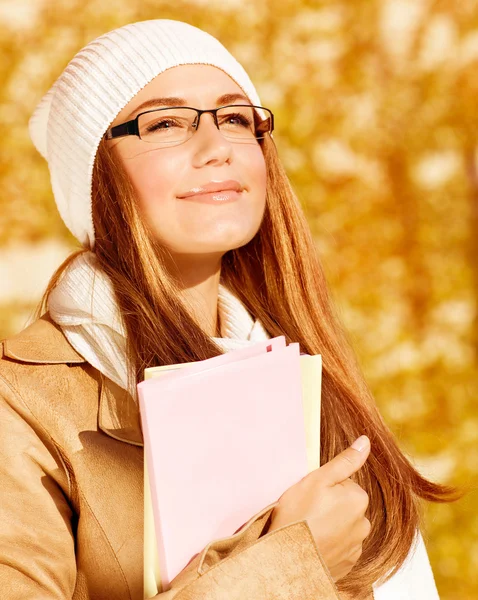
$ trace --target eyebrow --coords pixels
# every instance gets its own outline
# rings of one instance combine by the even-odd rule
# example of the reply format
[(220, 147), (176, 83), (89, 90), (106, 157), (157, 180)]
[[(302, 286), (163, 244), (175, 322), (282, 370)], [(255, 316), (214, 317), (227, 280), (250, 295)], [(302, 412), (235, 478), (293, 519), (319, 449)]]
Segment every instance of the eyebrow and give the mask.
[[(187, 106), (187, 100), (183, 98), (171, 96), (173, 97), (164, 97), (152, 98), (142, 103), (131, 112), (126, 118), (127, 121), (143, 109), (161, 106)], [(225, 94), (217, 98), (216, 102), (216, 106), (220, 106), (225, 105), (241, 100), (247, 104), (251, 104), (250, 100), (243, 94), (233, 93), (235, 94)]]

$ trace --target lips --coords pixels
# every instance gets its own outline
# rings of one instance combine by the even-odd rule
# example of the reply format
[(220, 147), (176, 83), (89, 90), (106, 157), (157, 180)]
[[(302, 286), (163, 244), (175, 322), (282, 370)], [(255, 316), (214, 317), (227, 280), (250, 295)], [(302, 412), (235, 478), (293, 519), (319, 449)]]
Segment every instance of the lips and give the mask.
[(178, 196), (178, 198), (186, 198), (203, 194), (218, 193), (218, 192), (231, 191), (239, 192), (243, 191), (243, 187), (238, 181), (232, 180), (227, 180), (229, 181), (212, 182), (193, 188), (187, 192)]

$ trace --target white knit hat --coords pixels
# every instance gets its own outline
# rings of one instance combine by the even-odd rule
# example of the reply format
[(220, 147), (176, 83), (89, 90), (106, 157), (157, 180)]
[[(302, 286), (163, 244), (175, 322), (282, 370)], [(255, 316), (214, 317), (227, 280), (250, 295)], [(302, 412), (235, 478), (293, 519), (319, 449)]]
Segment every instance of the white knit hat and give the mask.
[(39, 103), (29, 121), (30, 136), (36, 148), (48, 162), (53, 193), (60, 215), (68, 228), (84, 247), (94, 249), (94, 234), (91, 192), (93, 167), (96, 153), (102, 137), (115, 117), (137, 93), (155, 77), (169, 68), (187, 64), (206, 64), (220, 68), (235, 81), (254, 105), (261, 105), (258, 94), (244, 69), (219, 41), (207, 33), (186, 23), (170, 20), (150, 20), (130, 24), (106, 33), (91, 42), (78, 52)]

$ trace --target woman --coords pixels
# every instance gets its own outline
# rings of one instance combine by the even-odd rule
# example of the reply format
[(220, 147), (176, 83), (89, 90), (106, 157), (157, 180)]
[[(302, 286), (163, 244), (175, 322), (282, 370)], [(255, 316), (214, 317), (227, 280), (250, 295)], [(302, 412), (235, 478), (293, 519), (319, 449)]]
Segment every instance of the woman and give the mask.
[(157, 19), (121, 27), (91, 42), (75, 56), (37, 107), (29, 126), (34, 144), (48, 162), (54, 196), (63, 220), (82, 245), (54, 274), (43, 299), (37, 321), (4, 343), (0, 366), (2, 486), (0, 545), (0, 585), (9, 598), (142, 599), (143, 451), (135, 389), (146, 367), (200, 360), (273, 336), (284, 335), (307, 352), (324, 356), (321, 467), (285, 492), (278, 501), (252, 517), (238, 533), (224, 540), (213, 540), (172, 582), (171, 589), (156, 596), (161, 599), (318, 598), (437, 598), (437, 594), (419, 527), (418, 500), (448, 501), (454, 491), (426, 480), (406, 460), (380, 416), (333, 311), (310, 231), (278, 158), (272, 138), (273, 116), (262, 104), (246, 72), (216, 39), (184, 23)]

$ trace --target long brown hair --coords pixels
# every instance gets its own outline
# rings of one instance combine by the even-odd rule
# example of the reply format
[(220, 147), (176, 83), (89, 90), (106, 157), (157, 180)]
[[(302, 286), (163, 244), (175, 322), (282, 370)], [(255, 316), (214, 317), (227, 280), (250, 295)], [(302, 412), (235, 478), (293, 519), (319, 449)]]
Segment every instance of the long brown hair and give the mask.
[[(387, 574), (391, 576), (402, 564), (409, 551), (420, 522), (419, 499), (446, 503), (459, 495), (453, 488), (431, 482), (421, 476), (404, 455), (379, 413), (334, 310), (309, 226), (277, 155), (274, 142), (267, 136), (261, 143), (268, 171), (266, 210), (259, 232), (246, 246), (225, 253), (222, 260), (221, 282), (239, 298), (254, 317), (260, 320), (271, 336), (284, 335), (288, 342), (299, 342), (302, 351), (323, 356), (323, 374), (321, 440), (321, 464), (326, 463), (347, 447), (364, 432), (371, 439), (372, 453), (355, 478), (370, 496), (369, 515), (372, 528), (364, 543), (362, 556), (351, 572), (338, 583), (339, 590), (351, 593), (359, 600), (364, 597), (371, 584)], [(181, 301), (177, 284), (164, 265), (168, 252), (156, 242), (140, 215), (132, 185), (114, 152), (102, 140), (96, 156), (92, 187), (96, 253), (100, 266), (111, 279), (127, 334), (128, 356), (135, 368), (137, 381), (141, 381), (144, 368), (161, 364), (171, 364), (205, 359), (223, 353), (193, 318), (187, 306)], [(40, 310), (45, 310), (49, 294), (76, 253), (55, 272), (44, 296)]]

